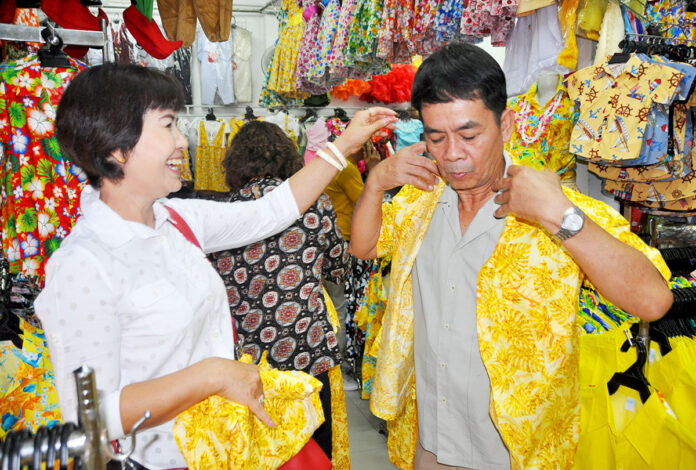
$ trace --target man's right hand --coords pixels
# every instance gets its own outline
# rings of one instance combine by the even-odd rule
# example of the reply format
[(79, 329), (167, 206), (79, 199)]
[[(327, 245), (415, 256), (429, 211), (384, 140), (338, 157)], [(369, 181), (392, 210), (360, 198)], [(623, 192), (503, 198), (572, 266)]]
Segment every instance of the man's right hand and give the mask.
[(382, 161), (370, 171), (366, 184), (365, 189), (380, 192), (404, 185), (409, 184), (426, 191), (432, 191), (438, 182), (439, 172), (435, 162), (420, 155), (426, 151), (425, 142), (417, 142), (398, 151), (392, 156)]

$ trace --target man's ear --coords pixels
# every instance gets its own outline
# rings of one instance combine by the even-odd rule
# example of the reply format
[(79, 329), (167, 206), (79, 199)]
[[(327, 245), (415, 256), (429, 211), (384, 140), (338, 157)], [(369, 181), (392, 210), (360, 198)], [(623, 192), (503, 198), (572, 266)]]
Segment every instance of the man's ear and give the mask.
[(508, 142), (509, 141), (514, 130), (515, 122), (514, 118), (515, 116), (515, 111), (510, 108), (506, 108), (501, 115), (500, 124), (501, 131), (504, 142)]

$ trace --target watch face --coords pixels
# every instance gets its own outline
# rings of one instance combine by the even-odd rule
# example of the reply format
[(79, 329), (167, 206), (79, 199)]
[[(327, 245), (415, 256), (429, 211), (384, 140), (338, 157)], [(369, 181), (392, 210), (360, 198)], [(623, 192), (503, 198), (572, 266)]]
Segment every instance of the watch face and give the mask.
[(568, 215), (566, 219), (563, 222), (563, 227), (568, 230), (573, 232), (578, 231), (583, 227), (583, 223), (584, 221), (582, 216), (576, 213), (573, 213)]

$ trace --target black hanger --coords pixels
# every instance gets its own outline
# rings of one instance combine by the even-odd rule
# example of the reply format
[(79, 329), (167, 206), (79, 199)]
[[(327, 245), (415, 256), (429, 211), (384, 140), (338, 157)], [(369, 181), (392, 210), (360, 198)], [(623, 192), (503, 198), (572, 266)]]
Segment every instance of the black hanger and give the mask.
[(19, 319), (15, 314), (11, 313), (7, 307), (3, 304), (0, 304), (0, 341), (4, 341), (11, 340), (15, 347), (22, 349), (23, 341), (20, 335), (22, 331), (19, 325)]
[(212, 107), (209, 107), (208, 109), (208, 113), (206, 114), (205, 119), (209, 121), (213, 121), (217, 120), (216, 115), (215, 117), (214, 111)]
[[(651, 323), (649, 333), (650, 340), (658, 344), (660, 348), (660, 352), (662, 356), (666, 355), (667, 353), (671, 352), (672, 348), (667, 336), (656, 323)], [(638, 333), (639, 325), (636, 323), (631, 326), (631, 332), (633, 337), (637, 337)], [(622, 352), (627, 352), (631, 345), (627, 339), (621, 347)]]
[(48, 47), (43, 47), (38, 50), (38, 56), (42, 67), (73, 68), (67, 56), (62, 51), (63, 41), (49, 22), (47, 25), (41, 32), (41, 36), (48, 45)]
[(636, 390), (639, 394), (641, 402), (645, 403), (651, 394), (649, 383), (643, 372), (645, 364), (647, 360), (647, 352), (645, 344), (639, 339), (634, 339), (630, 342), (637, 348), (637, 357), (636, 362), (623, 372), (616, 372), (607, 383), (608, 390), (610, 395), (614, 394), (620, 386), (624, 386)]
[(248, 121), (252, 120), (256, 120), (257, 118), (254, 114), (253, 108), (250, 106), (246, 106), (246, 111), (244, 117), (244, 119)]
[(309, 108), (307, 109), (306, 110), (305, 115), (299, 119), (300, 123), (303, 123), (309, 119), (319, 117), (314, 109)]
[(345, 110), (341, 108), (335, 108), (334, 111), (334, 117), (340, 118), (339, 119), (343, 122), (349, 122), (350, 120)]

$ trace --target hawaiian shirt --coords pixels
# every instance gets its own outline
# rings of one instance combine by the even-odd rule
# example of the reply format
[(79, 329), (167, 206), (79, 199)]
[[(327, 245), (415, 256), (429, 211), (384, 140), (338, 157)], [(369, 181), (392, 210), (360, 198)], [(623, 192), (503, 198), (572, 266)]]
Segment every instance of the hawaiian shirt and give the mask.
[(48, 348), (43, 330), (34, 327), (24, 320), (20, 320), (21, 335), (23, 342), (21, 350), (10, 343), (0, 343), (0, 419), (2, 420), (0, 428), (0, 438), (4, 438), (10, 430), (27, 429), (34, 432), (41, 426), (51, 426), (62, 421), (57, 392), (55, 386), (55, 378)]
[[(693, 120), (691, 116), (690, 103), (674, 103), (671, 108), (672, 116), (670, 129), (673, 155), (665, 162), (648, 165), (621, 167), (589, 162), (588, 166), (589, 170), (604, 179), (626, 182), (640, 182), (671, 181), (679, 178), (683, 178), (690, 174), (696, 166), (693, 161), (696, 156), (692, 151), (694, 138), (693, 127)], [(668, 130), (664, 130), (664, 134), (668, 136)]]
[[(213, 253), (209, 258), (222, 277), (226, 287), (231, 310), (242, 351), (252, 356), (254, 362), (258, 363), (264, 351), (268, 351), (268, 361), (275, 368), (282, 370), (299, 370), (317, 376), (340, 362), (341, 358), (336, 337), (329, 320), (322, 287), (322, 277), (337, 282), (343, 282), (348, 264), (347, 246), (336, 226), (336, 216), (328, 196), (322, 195), (316, 203), (293, 225), (279, 234), (244, 247)], [(244, 201), (258, 199), (282, 183), (280, 178), (263, 177), (254, 179), (239, 190), (231, 193), (229, 201)]]
[[(513, 468), (561, 468), (572, 462), (579, 434), (580, 402), (578, 383), (578, 347), (576, 322), (579, 293), (584, 275), (567, 252), (544, 230), (509, 216), (493, 255), (480, 271), (478, 279), (477, 326), (482, 357), (491, 381), (491, 399), (490, 414), (510, 451)], [(412, 411), (413, 354), (413, 301), (411, 271), (417, 254), (444, 185), (440, 183), (433, 192), (424, 192), (407, 185), (392, 202), (382, 206), (382, 227), (377, 248), (377, 256), (392, 256), (389, 296), (380, 331), (376, 338), (380, 354), (373, 382), (370, 406), (374, 414), (403, 430), (403, 419), (410, 420), (411, 429), (417, 425)], [(635, 234), (631, 232), (629, 223), (615, 211), (602, 203), (564, 187), (563, 192), (591, 218), (615, 237), (645, 254), (667, 280), (671, 275), (658, 250), (649, 247)], [(390, 435), (389, 447), (403, 445), (392, 441)]]
[(511, 99), (508, 105), (515, 113), (515, 128), (510, 139), (505, 145), (505, 150), (511, 157), (513, 162), (541, 170), (548, 170), (553, 171), (560, 175), (563, 180), (575, 181), (575, 157), (568, 149), (568, 144), (573, 127), (578, 117), (578, 113), (568, 95), (561, 76), (554, 97), (542, 107), (537, 100), (537, 83), (533, 84), (529, 91), (522, 95)]
[(65, 88), (79, 71), (86, 67), (71, 58), (72, 69), (41, 67), (38, 56), (30, 55), (22, 60), (0, 64), (0, 163), (0, 183), (2, 187), (0, 198), (0, 214), (2, 221), (2, 248), (10, 264), (11, 272), (43, 277), (45, 263), (71, 229), (79, 214), (79, 197), (87, 176), (61, 150), (54, 136), (54, 123), (56, 108)]
[(590, 161), (604, 161), (619, 165), (624, 164), (657, 163), (639, 161), (639, 156), (646, 130), (650, 109), (654, 103), (670, 104), (674, 98), (684, 77), (683, 73), (665, 65), (646, 62), (634, 55), (625, 63), (609, 64), (609, 57), (598, 65), (585, 68), (572, 74), (567, 80), (569, 97), (579, 105), (580, 115), (571, 135), (571, 152)]

